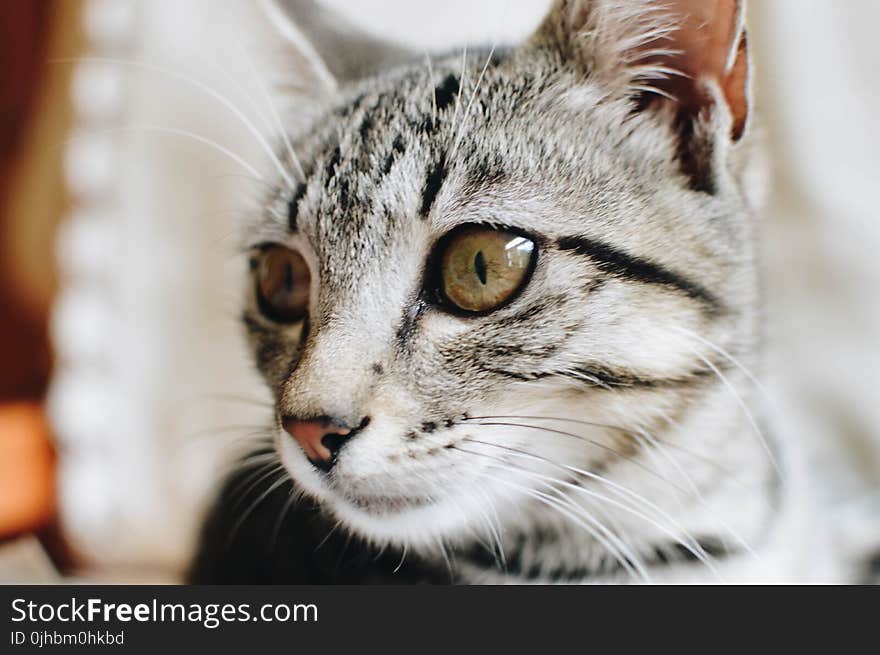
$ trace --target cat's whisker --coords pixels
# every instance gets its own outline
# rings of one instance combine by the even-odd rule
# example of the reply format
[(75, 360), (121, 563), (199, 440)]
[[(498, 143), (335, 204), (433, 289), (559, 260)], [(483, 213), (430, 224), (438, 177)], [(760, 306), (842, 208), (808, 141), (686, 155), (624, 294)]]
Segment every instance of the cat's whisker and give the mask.
[[(749, 551), (753, 552), (747, 543), (724, 521), (715, 512), (700, 490), (693, 478), (661, 445), (650, 433), (640, 427), (634, 435), (642, 444), (644, 451), (656, 462), (655, 453), (661, 457), (674, 469), (690, 488), (693, 496), (701, 506), (712, 513), (712, 517), (725, 531), (729, 533)], [(685, 511), (684, 499), (677, 498), (679, 511)], [(726, 539), (722, 534), (721, 539), (723, 547), (728, 548)]]
[[(658, 445), (668, 449), (676, 450), (695, 459), (704, 464), (710, 466), (723, 475), (725, 479), (736, 485), (739, 489), (745, 492), (754, 491), (754, 486), (745, 482), (735, 473), (715, 460), (711, 457), (680, 445), (671, 441), (661, 439), (655, 436), (652, 438)], [(680, 423), (670, 416), (665, 412), (661, 410), (659, 413), (670, 426), (674, 426), (681, 427)], [(768, 500), (761, 495), (760, 500), (765, 509), (769, 510), (773, 509)]]
[(452, 119), (450, 134), (452, 136), (457, 135), (457, 120), (461, 102), (462, 93), (464, 88), (467, 62), (467, 48), (466, 45), (463, 49), (461, 74), (459, 80), (459, 87)]
[(299, 495), (295, 487), (292, 487), (275, 523), (272, 530), (270, 541), (270, 553), (276, 549), (284, 521), (291, 509), (298, 499)]
[(467, 416), (464, 420), (468, 421), (487, 420), (505, 419), (524, 420), (540, 420), (564, 422), (575, 424), (602, 428), (612, 430), (627, 431), (625, 427), (608, 424), (568, 418), (547, 416), (525, 415), (480, 415), (476, 416)]
[(262, 77), (257, 70), (252, 58), (239, 39), (233, 33), (233, 38), (237, 48), (245, 60), (253, 76), (259, 90), (265, 102), (268, 107), (276, 128), (280, 135), (289, 157), (291, 161), (296, 167), (299, 178), (302, 182), (306, 182), (306, 175), (300, 160), (296, 153), (289, 135), (284, 126), (276, 106), (263, 81)]
[(286, 470), (283, 464), (276, 459), (259, 468), (233, 489), (229, 495), (237, 497), (232, 506), (232, 511), (236, 510), (259, 485), (267, 479), (276, 474), (282, 473)]
[[(685, 447), (680, 444), (652, 435), (652, 438), (657, 444), (669, 449), (673, 449), (712, 467), (717, 471), (721, 473), (727, 478), (741, 486), (741, 488), (746, 489), (747, 485), (737, 478), (735, 473), (721, 464), (711, 457), (707, 455)], [(680, 426), (680, 424), (663, 410), (658, 410), (659, 415), (671, 426)]]
[[(496, 531), (489, 514), (481, 507), (477, 507), (481, 519), (485, 526), (485, 530), (489, 536), (489, 543), (485, 541), (478, 531), (474, 531), (474, 535), (485, 550), (492, 553), (495, 559), (495, 563), (498, 568), (502, 570), (506, 569), (506, 560), (501, 539), (500, 532)], [(476, 491), (484, 498), (486, 505), (494, 509), (494, 507), (488, 495), (483, 490), (477, 489)], [(462, 510), (462, 514), (466, 519), (466, 515)], [(452, 495), (449, 500), (453, 500)], [(458, 506), (457, 502), (453, 502)]]
[[(662, 463), (659, 459), (660, 449), (647, 432), (641, 428), (636, 428), (631, 434), (634, 439), (638, 442), (642, 452), (651, 460), (653, 466), (659, 471), (666, 473), (670, 460), (667, 453), (662, 452), (666, 457)], [(687, 474), (681, 467), (673, 465), (673, 469), (690, 489), (690, 494), (707, 507), (697, 486), (692, 477)], [(686, 499), (680, 495), (675, 495), (674, 498), (679, 512), (684, 511), (686, 504)]]
[(317, 552), (321, 547), (325, 545), (342, 524), (342, 519), (337, 519), (328, 531), (326, 535), (322, 539), (316, 546), (313, 552)]
[[(509, 480), (484, 473), (486, 478), (515, 489), (555, 510), (585, 530), (634, 578), (641, 578), (645, 583), (650, 583), (650, 578), (635, 553), (605, 526), (582, 508), (572, 503), (566, 501), (564, 497), (554, 496), (513, 482)], [(474, 454), (467, 450), (456, 447), (455, 450), (470, 454)], [(526, 472), (516, 469), (509, 469), (519, 475)]]
[(275, 184), (262, 178), (255, 177), (241, 173), (224, 173), (213, 177), (212, 179), (216, 181), (228, 179), (246, 179), (265, 188), (270, 193), (276, 193), (280, 188)]
[[(638, 427), (638, 431), (657, 447), (658, 451), (668, 459), (689, 485), (695, 498), (705, 507), (709, 507), (693, 480), (684, 469), (662, 446), (669, 448), (675, 448), (712, 466), (721, 472), (734, 483), (744, 489), (748, 489), (747, 485), (738, 478), (731, 472), (710, 458), (673, 443), (665, 441)], [(488, 418), (538, 420), (558, 421), (568, 423), (618, 430), (627, 430), (627, 428), (589, 421), (561, 417), (510, 415), (496, 415), (485, 417), (468, 417), (473, 419)], [(748, 543), (723, 521), (716, 516), (720, 525), (732, 535), (749, 553), (754, 554), (754, 550), (750, 547)], [(671, 424), (671, 418), (664, 414), (664, 418)]]
[[(490, 541), (486, 541), (480, 530), (474, 527), (469, 527), (468, 531), (474, 538), (487, 552), (491, 552), (495, 555), (496, 563), (502, 570), (506, 568), (506, 559), (500, 532), (500, 520), (497, 528), (493, 525), (489, 515), (479, 508), (481, 519), (485, 522)], [(468, 524), (468, 515), (453, 495), (449, 495), (444, 498), (453, 504), (462, 517), (464, 523)], [(413, 475), (423, 481), (426, 488), (433, 488), (434, 484), (424, 475), (417, 471), (412, 471)], [(487, 494), (481, 491), (489, 507), (498, 518), (494, 506)], [(429, 494), (430, 499), (438, 500)]]
[[(234, 228), (220, 233), (208, 241), (212, 253), (218, 253), (228, 259), (239, 258), (248, 253), (240, 247), (241, 229)], [(248, 216), (245, 210), (234, 209), (232, 210), (211, 212), (207, 214), (198, 214), (187, 217), (187, 222), (204, 224), (207, 219), (231, 218), (240, 222), (246, 220)]]
[(240, 528), (251, 514), (262, 502), (268, 498), (270, 494), (285, 484), (291, 484), (292, 482), (283, 465), (277, 480), (275, 481), (264, 491), (260, 495), (246, 510), (237, 520), (232, 529), (228, 539), (228, 543), (232, 543)]
[(730, 352), (706, 338), (697, 333), (680, 326), (672, 326), (672, 328), (685, 336), (693, 339), (703, 344), (722, 356), (742, 372), (761, 394), (762, 398), (767, 404), (777, 415), (782, 415), (775, 406), (772, 395), (766, 387), (751, 370), (747, 367), (737, 358), (733, 356)]
[(383, 542), (379, 544), (376, 552), (372, 559), (373, 562), (376, 562), (380, 560), (387, 549), (388, 549), (389, 545), (387, 542)]
[(782, 474), (780, 467), (767, 439), (758, 425), (750, 409), (740, 394), (734, 386), (721, 370), (706, 357), (696, 349), (688, 346), (691, 351), (697, 357), (715, 374), (738, 404), (758, 439), (775, 471), (776, 475), (781, 478)]
[(265, 426), (247, 425), (225, 425), (198, 429), (182, 436), (188, 439), (197, 440), (212, 437), (218, 437), (224, 439), (248, 439), (260, 436), (271, 437), (271, 430)]
[(238, 468), (241, 470), (249, 468), (253, 465), (257, 464), (261, 465), (272, 462), (278, 463), (278, 459), (277, 455), (274, 451), (267, 453), (256, 453), (244, 458), (237, 462)]
[(580, 495), (580, 501), (588, 505), (591, 511), (605, 521), (611, 530), (617, 534), (624, 543), (633, 543), (632, 535), (631, 531), (627, 531), (622, 525), (621, 516), (612, 511), (612, 508), (588, 496)]
[(493, 44), (485, 63), (479, 75), (462, 118), (461, 126), (458, 127), (458, 131), (455, 142), (449, 157), (449, 161), (454, 161), (454, 158), (465, 132), (465, 127), (470, 114), (473, 103), (476, 97), (482, 82), (496, 49), (496, 45)]
[(556, 434), (569, 437), (583, 441), (615, 455), (629, 462), (655, 477), (668, 484), (681, 493), (685, 494), (688, 492), (681, 487), (651, 468), (629, 455), (600, 442), (578, 434), (566, 431), (540, 426), (531, 425), (523, 423), (505, 422), (478, 422), (476, 421), (470, 424), (485, 426), (508, 427), (518, 427), (528, 429), (532, 429), (551, 434)]
[[(220, 65), (209, 59), (190, 52), (185, 54), (186, 59), (192, 59), (208, 67), (217, 73), (238, 92), (239, 96), (244, 100), (259, 120), (263, 127), (270, 127), (268, 118), (254, 100), (251, 94), (247, 92), (243, 85)], [(237, 42), (237, 39), (233, 33), (233, 37)]]
[[(487, 527), (496, 547), (492, 550), (496, 553), (496, 562), (502, 570), (506, 570), (507, 566), (507, 561), (504, 550), (503, 542), (501, 534), (501, 522), (496, 509), (495, 504), (489, 494), (480, 488), (479, 492), (484, 499), (492, 516), (487, 515)], [(491, 518), (494, 517), (494, 524)]]
[[(200, 392), (185, 396), (171, 405), (171, 411), (178, 416), (189, 410), (196, 408), (203, 408), (210, 403), (235, 403), (273, 410), (274, 405), (265, 400), (229, 392)], [(244, 428), (256, 428), (260, 427), (268, 429), (266, 425), (255, 425), (247, 424)]]
[(92, 135), (106, 134), (110, 133), (139, 132), (154, 133), (187, 138), (212, 148), (224, 155), (246, 170), (251, 175), (262, 180), (264, 179), (253, 165), (249, 163), (242, 157), (221, 144), (198, 134), (182, 129), (145, 124), (129, 125), (111, 128), (91, 129), (86, 133), (82, 133), (66, 138), (63, 143), (67, 144), (72, 143)]
[(447, 553), (447, 548), (442, 536), (437, 536), (436, 538), (438, 549), (445, 564), (446, 565), (450, 580), (454, 580), (455, 576), (454, 572), (454, 568), (448, 552)]
[[(496, 528), (493, 524), (489, 513), (483, 511), (482, 508), (478, 508), (481, 520), (485, 523), (486, 534), (488, 534), (488, 541), (482, 531), (476, 528), (472, 529), (471, 533), (485, 551), (493, 553), (496, 565), (500, 567), (502, 570), (506, 568), (506, 559), (500, 532), (500, 527)], [(448, 499), (453, 502), (459, 510), (467, 523), (467, 514), (451, 494)], [(488, 506), (494, 513), (494, 506), (486, 493), (481, 490), (477, 490), (485, 498)]]
[(639, 432), (647, 442), (647, 452), (654, 450), (668, 462), (683, 478), (691, 487), (693, 495), (701, 506), (712, 512), (712, 518), (750, 554), (757, 558), (757, 555), (745, 539), (715, 512), (693, 479), (674, 457), (670, 455), (652, 435), (643, 429), (639, 429)]
[[(532, 490), (527, 492), (525, 487), (521, 487), (522, 492), (531, 497), (558, 511), (572, 520), (585, 529), (607, 550), (611, 557), (618, 561), (626, 572), (633, 578), (640, 578), (642, 583), (651, 584), (651, 579), (638, 555), (610, 530), (605, 530), (607, 534), (614, 537), (614, 543), (620, 545), (609, 548), (609, 542), (589, 529), (587, 525), (577, 519), (577, 516), (592, 517), (590, 513), (573, 503), (561, 503), (561, 496), (553, 496)], [(597, 526), (603, 527), (601, 521), (595, 520)], [(504, 480), (495, 478), (499, 483), (506, 484)], [(564, 508), (570, 508), (571, 512), (565, 510)]]
[[(711, 557), (689, 531), (667, 513), (656, 505), (647, 501), (644, 497), (634, 494), (634, 499), (646, 505), (676, 529), (681, 531), (683, 538), (659, 522), (651, 518), (646, 514), (629, 505), (625, 505), (605, 495), (566, 481), (543, 475), (523, 469), (524, 474), (535, 476), (537, 480), (547, 479), (581, 494), (605, 503), (643, 520), (652, 525), (688, 550), (695, 557), (715, 573), (715, 566), (711, 562)], [(486, 446), (499, 445), (471, 440), (475, 443), (481, 443)], [(525, 456), (532, 454), (519, 450), (518, 455)], [(544, 458), (539, 458), (552, 464), (557, 464)], [(581, 475), (586, 475), (586, 471), (576, 471)], [(601, 481), (608, 481), (600, 476), (595, 476)]]
[(339, 553), (337, 561), (337, 566), (340, 566), (351, 543), (354, 533), (350, 530), (345, 531), (345, 540)]
[[(626, 432), (632, 431), (628, 427), (564, 417), (528, 415), (491, 415), (487, 416), (469, 416), (464, 420), (471, 421), (503, 419), (520, 420), (553, 421)], [(676, 443), (652, 435), (652, 440), (658, 444), (684, 453), (712, 467), (721, 473), (744, 489), (748, 489), (748, 485), (740, 480), (734, 473), (707, 455), (700, 453)], [(663, 411), (659, 411), (662, 418), (671, 425), (677, 424), (670, 416)]]
[(256, 464), (265, 464), (278, 463), (279, 459), (275, 452), (272, 437), (267, 434), (254, 433), (247, 435), (230, 437), (215, 443), (221, 447), (221, 452), (224, 464), (232, 461), (237, 471), (244, 471)]
[[(469, 527), (469, 531), (478, 542), (488, 551), (494, 550), (484, 540), (478, 529)], [(462, 517), (464, 523), (467, 524), (467, 515), (463, 508), (457, 501), (453, 495), (446, 497), (455, 507)], [(434, 488), (434, 484), (424, 475), (417, 471), (412, 471), (413, 475), (423, 481), (426, 489)], [(431, 494), (427, 494), (432, 501), (438, 500)], [(483, 516), (484, 519), (488, 521), (488, 517)], [(491, 525), (489, 527), (491, 534)]]
[[(584, 530), (633, 578), (640, 578), (645, 582), (651, 582), (638, 557), (624, 542), (583, 507), (577, 505), (558, 492), (551, 484), (539, 481), (540, 486), (556, 493), (553, 495), (515, 483), (509, 480), (484, 473), (485, 478), (514, 489), (543, 504), (554, 509), (565, 518)], [(511, 472), (517, 475), (521, 475), (527, 472), (514, 468), (506, 467), (498, 470)], [(474, 454), (469, 451), (455, 447), (460, 452)], [(503, 459), (493, 458), (503, 463)]]
[(428, 76), (428, 81), (432, 96), (432, 125), (436, 125), (437, 121), (437, 116), (438, 110), (437, 106), (436, 87), (433, 82), (434, 74), (430, 53), (425, 49), (425, 58)]
[[(559, 497), (555, 498), (539, 491), (522, 486), (500, 478), (493, 478), (502, 483), (518, 487), (521, 491), (528, 494), (537, 499), (544, 496), (544, 502), (549, 506), (554, 503), (558, 504), (557, 510), (567, 515), (590, 534), (634, 577), (638, 574), (646, 582), (651, 582), (637, 555), (600, 521), (583, 508), (578, 506), (564, 496), (552, 485), (539, 480), (539, 483), (555, 492)], [(453, 445), (450, 449), (463, 453), (480, 456), (491, 459), (504, 465), (505, 469), (516, 474), (529, 476), (534, 475), (530, 471), (514, 466), (507, 460), (484, 453), (479, 453)], [(562, 481), (542, 476), (554, 483), (561, 483)], [(494, 479), (484, 471), (481, 475), (488, 478)], [(589, 522), (590, 526), (585, 523), (578, 516)], [(568, 507), (570, 512), (563, 508)]]
[(393, 573), (398, 573), (404, 564), (407, 553), (407, 546), (408, 545), (404, 544), (402, 550), (401, 558), (395, 569), (394, 568)]
[(271, 426), (263, 424), (227, 424), (202, 428), (189, 433), (185, 436), (193, 437), (197, 437), (205, 433), (225, 433), (245, 430), (249, 430), (255, 433), (263, 432), (269, 434), (272, 430)]
[[(295, 188), (295, 183), (283, 166), (272, 148), (268, 143), (262, 133), (254, 124), (234, 103), (210, 86), (191, 77), (166, 68), (145, 62), (104, 57), (81, 57), (77, 58), (53, 60), (62, 63), (103, 63), (130, 67), (164, 75), (168, 77), (188, 84), (204, 93), (218, 102), (235, 116), (240, 122), (252, 135), (276, 168), (280, 175), (291, 188)], [(261, 177), (254, 167), (246, 166), (256, 177)], [(217, 146), (222, 151), (226, 150), (221, 146)]]
[[(613, 482), (605, 477), (589, 471), (568, 465), (559, 463), (537, 454), (520, 449), (475, 439), (471, 437), (468, 441), (482, 445), (502, 449), (517, 455), (526, 457), (553, 465), (604, 484), (614, 490), (627, 496), (652, 510), (663, 519), (684, 535), (687, 541), (683, 541), (680, 537), (664, 526), (641, 512), (601, 494), (577, 485), (557, 479), (557, 483), (604, 501), (617, 507), (646, 521), (680, 543), (709, 568), (714, 571), (715, 567), (711, 564), (708, 554), (695, 538), (677, 521), (661, 508), (641, 495)], [(524, 470), (524, 472), (544, 478), (548, 477), (537, 473)], [(473, 453), (479, 455), (484, 453)]]
[(633, 437), (637, 439), (645, 453), (651, 458), (656, 468), (661, 468), (656, 458), (655, 452), (664, 458), (664, 461), (673, 468), (689, 487), (693, 496), (697, 497), (701, 497), (701, 493), (697, 485), (691, 476), (665, 451), (660, 448), (658, 443), (652, 436), (652, 435), (642, 428), (636, 428), (633, 432)]
[[(507, 423), (477, 422), (472, 424), (487, 426), (495, 425), (515, 427), (521, 427), (538, 429), (544, 431), (548, 431), (551, 433), (557, 433), (568, 436), (573, 436), (597, 445), (604, 446), (600, 444), (580, 435), (564, 431), (553, 430), (548, 428), (544, 428), (540, 426), (530, 426), (526, 424), (514, 423)], [(645, 470), (673, 487), (681, 493), (689, 495), (687, 491), (672, 482), (657, 471), (651, 469), (636, 461), (635, 463)], [(565, 466), (570, 470), (589, 477), (603, 481), (609, 484), (613, 484), (604, 477), (573, 467)], [(666, 520), (674, 521), (668, 514), (655, 505), (649, 504), (650, 507), (655, 511), (662, 514)], [(742, 543), (749, 552), (753, 552), (746, 542), (734, 532), (733, 536)], [(632, 461), (632, 459), (621, 453), (613, 449), (606, 447), (616, 454)], [(635, 493), (638, 500), (647, 503), (647, 500)], [(695, 547), (702, 551), (695, 539), (691, 538)], [(677, 528), (682, 529), (679, 524), (675, 522)], [(635, 494), (629, 490), (626, 490), (628, 494)], [(699, 557), (699, 553), (695, 552), (695, 556)], [(485, 442), (490, 445), (502, 446), (495, 444), (489, 444)], [(557, 463), (545, 460), (553, 464)], [(527, 454), (540, 457), (530, 453)]]

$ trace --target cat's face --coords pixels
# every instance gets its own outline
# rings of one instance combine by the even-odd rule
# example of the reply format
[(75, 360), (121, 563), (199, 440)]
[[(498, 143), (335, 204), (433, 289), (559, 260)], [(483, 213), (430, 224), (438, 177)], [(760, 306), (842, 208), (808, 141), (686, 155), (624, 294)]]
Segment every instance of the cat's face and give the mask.
[(639, 451), (640, 433), (697, 403), (719, 357), (689, 333), (726, 345), (748, 343), (753, 289), (748, 205), (729, 161), (683, 164), (681, 132), (667, 109), (635, 111), (631, 94), (616, 98), (607, 80), (591, 77), (558, 51), (540, 42), (506, 55), (473, 54), (414, 64), (346, 86), (295, 145), (306, 179), (296, 188), (280, 185), (251, 241), (251, 280), (245, 319), (257, 364), (277, 398), (277, 450), (295, 482), (350, 527), (375, 540), (422, 546), (486, 529), (522, 510), (523, 499), (547, 494), (549, 481), (569, 478), (568, 471), (602, 472)]

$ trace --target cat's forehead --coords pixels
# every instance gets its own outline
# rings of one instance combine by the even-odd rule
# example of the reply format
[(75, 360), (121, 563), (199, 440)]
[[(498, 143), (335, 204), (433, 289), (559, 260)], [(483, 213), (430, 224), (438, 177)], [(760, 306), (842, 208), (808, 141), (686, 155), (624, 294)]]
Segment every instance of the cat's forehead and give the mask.
[[(278, 204), (290, 229), (308, 237), (322, 262), (345, 257), (347, 268), (358, 267), (352, 253), (370, 259), (389, 256), (395, 245), (407, 246), (422, 242), (463, 222), (482, 222), (553, 231), (580, 229), (593, 217), (600, 229), (616, 207), (635, 208), (641, 199), (656, 198), (655, 184), (671, 176), (669, 152), (661, 134), (603, 101), (588, 83), (574, 87), (564, 79), (565, 72), (551, 72), (507, 55), (470, 53), (466, 60), (461, 54), (392, 71), (346, 90), (296, 144), (305, 179), (291, 190), (285, 190)], [(650, 212), (631, 211), (635, 219), (649, 220)], [(639, 132), (650, 135), (640, 141)]]
[(438, 194), (452, 173), (470, 165), (486, 170), (487, 166), (474, 139), (474, 127), (486, 125), (490, 110), (503, 111), (494, 96), (490, 78), (497, 76), (497, 58), (487, 59), (484, 68), (478, 71), (472, 57), (471, 65), (463, 67), (457, 58), (419, 65), (366, 81), (350, 91), (320, 122), (321, 126), (309, 145), (311, 165), (310, 186), (320, 187), (324, 193), (307, 198), (317, 227), (328, 235), (340, 228), (358, 226), (354, 215), (371, 215), (370, 225), (376, 228), (396, 220), (428, 219)]
[(303, 171), (293, 188), (280, 188), (268, 212), (270, 222), (279, 223), (282, 216), (290, 231), (299, 231), (329, 256), (342, 243), (357, 241), (367, 247), (374, 242), (387, 240), (398, 234), (422, 230), (431, 223), (432, 211), (440, 193), (469, 167), (475, 169), (469, 186), (493, 176), (492, 166), (485, 156), (477, 156), (473, 135), (473, 124), (486, 121), (478, 115), (465, 120), (466, 103), (474, 114), (485, 114), (490, 103), (491, 85), (475, 83), (479, 75), (488, 82), (500, 60), (496, 57), (483, 59), (477, 68), (473, 54), (469, 65), (463, 68), (459, 57), (416, 65), (364, 81), (346, 91), (298, 138), (295, 147), (300, 164), (291, 161), (291, 169)]

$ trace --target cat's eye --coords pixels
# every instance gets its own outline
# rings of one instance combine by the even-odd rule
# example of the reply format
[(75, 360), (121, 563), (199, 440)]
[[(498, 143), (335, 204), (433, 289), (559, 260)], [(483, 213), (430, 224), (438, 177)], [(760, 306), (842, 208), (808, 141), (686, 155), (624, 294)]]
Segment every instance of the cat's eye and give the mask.
[(478, 226), (468, 226), (456, 230), (443, 241), (439, 255), (439, 290), (443, 299), (459, 310), (470, 313), (483, 313), (496, 309), (510, 301), (526, 284), (533, 268), (535, 259), (535, 243), (527, 237), (509, 231)]
[(303, 318), (307, 313), (311, 278), (308, 266), (300, 254), (285, 247), (272, 245), (264, 248), (258, 253), (255, 262), (255, 269), (258, 305), (263, 313), (272, 320), (282, 323), (293, 323)]

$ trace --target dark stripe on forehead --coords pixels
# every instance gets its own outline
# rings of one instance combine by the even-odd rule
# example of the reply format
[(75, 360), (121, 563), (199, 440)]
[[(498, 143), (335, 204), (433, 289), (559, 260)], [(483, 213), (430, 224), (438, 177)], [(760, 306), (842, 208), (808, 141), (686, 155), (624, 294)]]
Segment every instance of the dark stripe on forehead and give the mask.
[(455, 74), (451, 73), (443, 80), (443, 82), (435, 88), (436, 105), (438, 113), (442, 112), (451, 105), (454, 100), (456, 100), (460, 91), (459, 79)]
[(384, 162), (382, 172), (383, 177), (389, 173), (394, 163), (399, 156), (403, 154), (405, 150), (405, 146), (401, 135), (397, 135), (392, 143), (391, 148)]
[(492, 187), (499, 185), (508, 177), (501, 168), (502, 164), (499, 157), (494, 162), (480, 161), (476, 161), (469, 166), (466, 177), (459, 192), (462, 197), (483, 194)]
[(446, 177), (448, 173), (444, 154), (433, 166), (428, 173), (423, 191), (420, 214), (423, 218), (427, 218)]
[(440, 126), (440, 115), (452, 105), (458, 99), (460, 90), (459, 81), (455, 74), (450, 73), (441, 84), (434, 88), (434, 103), (436, 106), (436, 112), (433, 107), (430, 114), (415, 119), (412, 123), (412, 127), (414, 131), (430, 136), (436, 132)]
[[(355, 199), (351, 193), (351, 177), (349, 173), (340, 174), (340, 169), (343, 165), (341, 149), (341, 144), (337, 143), (327, 157), (322, 169), (320, 182), (324, 189), (322, 203), (332, 198), (334, 203), (335, 211), (346, 212), (350, 210)], [(344, 163), (350, 168), (351, 160), (347, 159)]]
[(382, 95), (378, 95), (372, 103), (368, 106), (363, 108), (363, 113), (358, 130), (362, 143), (366, 146), (367, 141), (372, 131), (376, 126), (376, 114), (382, 103), (383, 99)]
[(337, 144), (331, 153), (324, 167), (324, 182), (325, 186), (330, 182), (335, 174), (336, 170), (341, 158), (340, 144)]
[(362, 141), (366, 141), (368, 135), (370, 131), (373, 127), (374, 123), (370, 112), (366, 112), (358, 129), (360, 136)]
[(625, 279), (672, 288), (704, 304), (714, 312), (722, 309), (722, 303), (710, 292), (701, 285), (656, 263), (630, 255), (609, 245), (582, 237), (563, 237), (556, 242), (559, 249), (572, 252), (589, 258), (597, 268), (609, 275)]
[(299, 204), (305, 194), (307, 187), (307, 182), (302, 182), (297, 187), (293, 195), (288, 203), (288, 224), (291, 232), (296, 231), (297, 227), (297, 220), (299, 209)]

